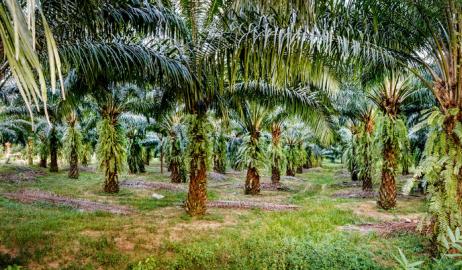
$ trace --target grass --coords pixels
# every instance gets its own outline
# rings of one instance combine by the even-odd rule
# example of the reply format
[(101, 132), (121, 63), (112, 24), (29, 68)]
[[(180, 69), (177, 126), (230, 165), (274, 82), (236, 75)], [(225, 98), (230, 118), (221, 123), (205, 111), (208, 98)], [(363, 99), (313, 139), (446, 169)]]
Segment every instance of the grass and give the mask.
[[(0, 192), (10, 192), (26, 188), (48, 191), (64, 196), (79, 198), (129, 206), (136, 210), (135, 214), (124, 216), (98, 212), (94, 213), (80, 212), (69, 207), (59, 207), (45, 203), (23, 204), (0, 197), (0, 268), (10, 264), (19, 264), (31, 269), (269, 269), (393, 269), (396, 265), (393, 255), (397, 253), (397, 247), (402, 248), (411, 260), (426, 259), (427, 240), (419, 236), (406, 234), (385, 238), (372, 234), (366, 235), (341, 231), (338, 227), (350, 224), (358, 224), (372, 219), (357, 215), (345, 205), (362, 204), (365, 200), (345, 199), (334, 199), (329, 195), (338, 188), (337, 184), (347, 180), (340, 164), (324, 164), (322, 168), (314, 168), (296, 177), (300, 180), (287, 179), (282, 182), (294, 190), (290, 192), (263, 191), (262, 195), (254, 197), (245, 196), (237, 184), (242, 184), (244, 173), (239, 177), (230, 177), (224, 182), (209, 182), (209, 200), (250, 200), (279, 203), (293, 203), (300, 206), (300, 210), (287, 212), (269, 212), (258, 210), (209, 209), (209, 213), (201, 218), (190, 218), (180, 206), (186, 197), (186, 192), (156, 191), (122, 188), (118, 195), (107, 195), (101, 192), (102, 176), (97, 172), (82, 172), (79, 180), (69, 180), (65, 172), (40, 176), (36, 182), (10, 184), (0, 181)], [(392, 215), (404, 215), (422, 212), (425, 208), (424, 203), (418, 200), (401, 201)], [(160, 175), (157, 163), (148, 167), (148, 173), (141, 175), (122, 175), (121, 179), (141, 179), (148, 181), (168, 181), (167, 173)], [(0, 173), (15, 172), (9, 167), (0, 167)], [(157, 200), (150, 197), (154, 192), (163, 195), (163, 199)], [(262, 181), (270, 181), (266, 175)]]

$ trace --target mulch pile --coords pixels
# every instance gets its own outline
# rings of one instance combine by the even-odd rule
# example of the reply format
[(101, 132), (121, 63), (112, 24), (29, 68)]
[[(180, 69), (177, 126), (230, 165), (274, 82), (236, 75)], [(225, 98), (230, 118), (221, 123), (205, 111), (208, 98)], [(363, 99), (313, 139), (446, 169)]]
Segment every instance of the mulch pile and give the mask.
[(131, 208), (126, 206), (114, 205), (97, 202), (81, 199), (70, 198), (61, 196), (51, 193), (42, 191), (30, 190), (23, 190), (23, 191), (8, 193), (3, 193), (3, 196), (10, 199), (19, 201), (23, 203), (44, 202), (50, 203), (54, 205), (61, 205), (68, 206), (84, 211), (91, 211), (89, 212), (100, 211), (107, 212), (117, 214), (128, 214), (134, 212)]
[(211, 201), (207, 203), (207, 207), (217, 208), (221, 208), (244, 209), (259, 209), (271, 211), (297, 210), (299, 207), (295, 205), (283, 204), (278, 204), (261, 202), (243, 201), (230, 201), (220, 200), (218, 201)]
[(125, 180), (120, 183), (120, 186), (129, 188), (146, 189), (164, 190), (180, 192), (182, 191), (186, 191), (186, 190), (183, 186), (176, 184), (171, 183), (155, 182), (151, 182), (140, 180)]

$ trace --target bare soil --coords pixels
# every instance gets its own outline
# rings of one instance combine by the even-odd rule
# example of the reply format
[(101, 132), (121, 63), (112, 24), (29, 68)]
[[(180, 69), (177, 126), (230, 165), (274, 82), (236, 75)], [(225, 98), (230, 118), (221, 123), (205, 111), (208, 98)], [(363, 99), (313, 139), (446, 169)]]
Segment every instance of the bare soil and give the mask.
[(8, 193), (4, 193), (3, 196), (10, 199), (19, 201), (23, 203), (44, 202), (50, 203), (54, 205), (61, 205), (68, 206), (84, 211), (99, 211), (108, 212), (116, 214), (129, 214), (134, 212), (132, 208), (125, 206), (110, 204), (101, 203), (87, 200), (70, 198), (62, 196), (47, 192), (35, 190), (21, 190), (23, 191)]

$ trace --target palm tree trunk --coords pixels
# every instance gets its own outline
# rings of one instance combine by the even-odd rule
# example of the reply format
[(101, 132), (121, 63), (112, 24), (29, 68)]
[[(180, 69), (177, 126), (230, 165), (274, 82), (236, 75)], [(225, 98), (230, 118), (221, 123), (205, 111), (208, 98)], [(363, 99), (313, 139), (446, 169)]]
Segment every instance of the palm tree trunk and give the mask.
[(206, 211), (207, 195), (207, 156), (208, 140), (206, 132), (207, 116), (205, 114), (196, 114), (190, 122), (189, 131), (190, 143), (189, 147), (190, 165), (190, 173), (189, 178), (190, 178), (188, 195), (185, 206), (187, 213), (192, 216), (197, 216), (204, 215)]
[(146, 154), (145, 165), (149, 166), (150, 165), (151, 153), (150, 148), (147, 147), (146, 150)]
[(105, 176), (104, 191), (104, 192), (109, 193), (118, 193), (119, 191), (118, 174), (118, 170), (116, 166), (112, 172), (108, 165), (107, 167)]
[(170, 178), (172, 183), (181, 183), (183, 182), (182, 179), (180, 172), (180, 167), (178, 163), (174, 161), (172, 161), (169, 166), (170, 168), (171, 173)]
[[(461, 150), (462, 148), (462, 142), (459, 138), (459, 137), (454, 131), (458, 123), (462, 125), (462, 113), (461, 111), (458, 115), (450, 117), (447, 118), (444, 123), (444, 130), (450, 140), (450, 144), (456, 146), (453, 148)], [(454, 173), (457, 180), (457, 185), (456, 200), (457, 200), (460, 211), (458, 212), (462, 212), (462, 167), (457, 170), (459, 171)], [(457, 159), (454, 163), (458, 163)]]
[(42, 156), (41, 154), (40, 159), (40, 161), (39, 166), (43, 168), (47, 168), (47, 156)]
[(404, 166), (403, 164), (402, 175), (408, 175), (409, 173), (409, 168), (406, 163)]
[(146, 172), (144, 160), (141, 158), (143, 157), (141, 157), (138, 162), (138, 169), (140, 173), (144, 173)]
[(290, 176), (294, 177), (295, 176), (295, 172), (293, 168), (288, 167), (286, 171), (286, 176)]
[(28, 161), (28, 165), (31, 166), (33, 165), (33, 141), (31, 137), (29, 137), (27, 143), (27, 153)]
[(53, 127), (51, 131), (49, 143), (50, 151), (50, 172), (58, 172), (58, 156), (57, 158), (58, 152), (58, 140), (55, 127)]
[(226, 169), (225, 162), (222, 158), (221, 159), (219, 154), (218, 157), (214, 159), (214, 171), (218, 173), (224, 174), (226, 173)]
[(249, 166), (247, 170), (247, 173), (245, 185), (245, 194), (250, 195), (258, 195), (260, 192), (260, 177), (257, 168), (253, 167), (254, 166)]
[(11, 143), (9, 142), (8, 142), (4, 143), (4, 145), (5, 158), (6, 158), (5, 164), (9, 164), (10, 163), (11, 149)]
[(358, 181), (358, 170), (356, 162), (356, 153), (355, 140), (353, 135), (352, 140), (352, 153), (351, 175), (351, 180), (354, 181)]
[(68, 173), (68, 177), (74, 179), (78, 179), (79, 175), (78, 157), (77, 150), (75, 147), (72, 147), (70, 155), (69, 162), (70, 168)]
[(296, 173), (302, 174), (300, 173), (303, 173), (303, 166), (299, 166), (298, 168), (297, 166)]
[[(272, 159), (273, 164), (271, 165), (271, 169), (272, 173), (271, 178), (272, 184), (279, 185), (280, 183), (281, 172), (280, 169), (280, 161), (279, 157), (275, 157), (273, 161)], [(281, 128), (277, 123), (276, 123), (272, 125), (271, 135), (272, 137), (272, 144), (274, 149), (276, 149), (280, 148)]]
[(397, 188), (396, 190), (395, 173), (397, 164), (396, 159), (396, 150), (391, 140), (388, 138), (384, 140), (383, 153), (384, 163), (382, 169), (382, 179), (379, 192), (379, 198), (378, 205), (382, 208), (386, 210), (390, 209), (396, 206)]
[(370, 151), (370, 146), (368, 142), (366, 142), (364, 146), (364, 153), (362, 153), (363, 162), (363, 166), (364, 166), (362, 174), (361, 173), (362, 189), (364, 191), (369, 192), (373, 190), (373, 185), (371, 171), (372, 173), (372, 162), (369, 151)]
[(82, 166), (87, 167), (88, 165), (88, 158), (87, 154), (84, 154), (82, 157)]
[(275, 167), (273, 164), (272, 169), (272, 173), (271, 178), (272, 184), (277, 185), (281, 184), (280, 183), (280, 179), (281, 175), (280, 170), (277, 166), (277, 163)]
[(163, 174), (163, 165), (164, 155), (162, 147), (161, 146), (160, 153), (160, 173)]

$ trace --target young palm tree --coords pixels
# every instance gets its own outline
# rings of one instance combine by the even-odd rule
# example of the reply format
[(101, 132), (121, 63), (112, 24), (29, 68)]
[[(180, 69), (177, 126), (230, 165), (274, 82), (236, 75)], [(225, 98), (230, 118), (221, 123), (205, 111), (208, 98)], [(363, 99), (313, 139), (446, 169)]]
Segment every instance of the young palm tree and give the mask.
[(187, 180), (185, 158), (185, 151), (186, 147), (185, 143), (186, 131), (185, 133), (186, 128), (184, 124), (185, 118), (184, 114), (178, 109), (173, 113), (169, 114), (163, 117), (161, 123), (160, 121), (161, 132), (166, 135), (166, 139), (163, 146), (164, 151), (168, 165), (169, 171), (171, 172), (170, 177), (172, 183), (185, 183)]
[(256, 195), (260, 193), (260, 169), (263, 165), (265, 158), (264, 148), (260, 139), (263, 126), (266, 117), (268, 117), (271, 111), (255, 102), (244, 101), (239, 109), (237, 123), (245, 135), (243, 141), (242, 147), (239, 151), (239, 157), (238, 161), (247, 171), (244, 190), (245, 194)]
[(272, 184), (276, 185), (276, 186), (280, 185), (281, 172), (286, 168), (286, 159), (282, 145), (281, 138), (285, 118), (288, 116), (285, 111), (281, 107), (271, 114), (270, 124), (271, 138), (271, 142), (269, 150), (269, 154), (271, 162), (271, 178)]
[(223, 174), (226, 173), (227, 161), (227, 139), (225, 135), (225, 129), (226, 129), (224, 121), (216, 120), (213, 125), (214, 130), (213, 135), (213, 151), (212, 155), (213, 165), (213, 169), (215, 172)]
[(400, 117), (401, 107), (406, 101), (417, 89), (411, 85), (410, 77), (396, 72), (392, 71), (384, 80), (380, 85), (373, 89), (369, 97), (377, 106), (383, 115), (379, 132), (381, 140), (382, 152), (383, 157), (381, 186), (380, 184), (378, 205), (384, 209), (389, 209), (395, 207), (397, 194), (395, 177), (398, 165), (399, 157), (400, 145), (399, 141), (403, 138), (407, 140), (407, 130), (404, 122)]
[(373, 133), (375, 129), (375, 124), (376, 114), (375, 110), (371, 107), (365, 107), (363, 110), (359, 111), (358, 118), (360, 122), (358, 134), (358, 153), (361, 153), (358, 157), (358, 174), (359, 178), (362, 183), (362, 190), (369, 192), (373, 190), (373, 182), (372, 180), (374, 163), (373, 152)]
[(64, 135), (64, 151), (67, 157), (70, 168), (69, 167), (68, 178), (78, 179), (79, 175), (79, 158), (81, 157), (82, 147), (82, 136), (79, 128), (77, 125), (77, 114), (74, 110), (65, 117), (67, 125), (66, 131)]
[(307, 152), (306, 152), (303, 144), (309, 140), (309, 136), (301, 123), (291, 123), (285, 131), (283, 136), (284, 138), (285, 149), (285, 153), (287, 165), (286, 176), (295, 176), (296, 173), (299, 167), (303, 166), (306, 162), (307, 158)]
[(362, 183), (362, 191), (372, 191), (373, 187), (372, 177), (374, 164), (373, 157), (373, 143), (375, 127), (375, 120), (376, 112), (367, 96), (366, 90), (361, 88), (358, 83), (351, 82), (344, 85), (342, 91), (342, 95), (338, 96), (334, 103), (340, 114), (340, 122), (347, 126), (351, 133), (351, 149), (349, 154), (348, 161), (352, 175), (352, 181), (354, 174)]
[(119, 190), (118, 173), (125, 168), (126, 160), (126, 138), (124, 130), (119, 118), (121, 114), (135, 110), (142, 110), (139, 105), (143, 99), (145, 103), (150, 103), (146, 99), (146, 94), (144, 90), (132, 85), (114, 85), (108, 90), (102, 89), (99, 95), (95, 97), (100, 111), (101, 119), (98, 125), (98, 135), (97, 154), (99, 162), (99, 167), (105, 172), (104, 191), (108, 193), (117, 193)]
[(124, 128), (126, 135), (128, 144), (127, 155), (127, 161), (129, 172), (133, 174), (145, 172), (145, 162), (143, 158), (142, 140), (145, 136), (146, 130), (148, 127), (148, 119), (144, 116), (131, 113), (123, 113), (119, 118)]

